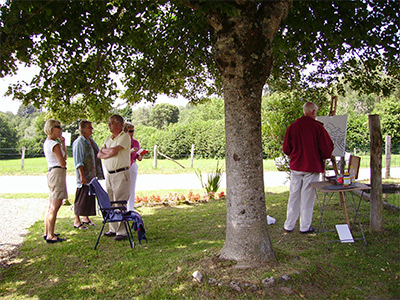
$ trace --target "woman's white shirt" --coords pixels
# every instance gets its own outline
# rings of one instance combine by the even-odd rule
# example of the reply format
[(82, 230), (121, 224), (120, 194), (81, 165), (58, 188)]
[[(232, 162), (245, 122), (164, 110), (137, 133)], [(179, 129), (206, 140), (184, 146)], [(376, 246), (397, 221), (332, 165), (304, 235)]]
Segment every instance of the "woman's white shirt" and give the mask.
[(46, 139), (43, 145), (43, 148), (46, 159), (48, 164), (48, 168), (54, 167), (55, 166), (59, 166), (59, 163), (53, 151), (54, 146), (59, 145), (63, 156), (65, 155), (65, 153), (61, 146), (61, 144), (54, 140), (48, 139)]

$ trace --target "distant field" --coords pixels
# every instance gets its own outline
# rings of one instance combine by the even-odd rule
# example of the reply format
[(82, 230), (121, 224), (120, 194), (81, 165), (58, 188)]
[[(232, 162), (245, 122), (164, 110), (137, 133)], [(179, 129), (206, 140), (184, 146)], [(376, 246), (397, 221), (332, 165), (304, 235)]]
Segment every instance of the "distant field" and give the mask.
[[(139, 166), (139, 172), (142, 174), (170, 174), (193, 173), (195, 169), (199, 169), (203, 173), (210, 173), (216, 170), (215, 169), (218, 161), (214, 159), (195, 159), (193, 163), (193, 167), (192, 169), (190, 159), (176, 160), (180, 165), (174, 162), (166, 159), (157, 159), (157, 168), (153, 167), (153, 158), (149, 158), (137, 163)], [(0, 160), (0, 176), (11, 175), (41, 175), (47, 173), (47, 164), (44, 157), (37, 158), (28, 158), (24, 160), (24, 169), (21, 170), (21, 159), (4, 160)], [(263, 163), (264, 171), (277, 171), (276, 167), (273, 160), (264, 160)], [(400, 167), (400, 155), (392, 155), (391, 167)], [(369, 168), (370, 159), (369, 156), (361, 156), (361, 168)], [(69, 176), (74, 174), (73, 163), (73, 158), (69, 157), (67, 162), (68, 172)], [(223, 171), (225, 171), (225, 160), (220, 160), (219, 162), (220, 166), (223, 166)], [(383, 155), (382, 162), (383, 167), (385, 167), (385, 158)], [(184, 168), (180, 167), (181, 164)]]

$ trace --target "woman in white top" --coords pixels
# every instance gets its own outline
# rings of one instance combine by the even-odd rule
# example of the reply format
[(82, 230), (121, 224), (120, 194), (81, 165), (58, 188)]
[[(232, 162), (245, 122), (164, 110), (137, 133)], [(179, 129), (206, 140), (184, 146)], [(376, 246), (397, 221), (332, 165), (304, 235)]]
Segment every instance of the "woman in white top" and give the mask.
[(60, 121), (50, 119), (45, 122), (44, 131), (47, 135), (47, 138), (44, 143), (43, 146), (44, 153), (48, 164), (48, 169), (47, 180), (50, 193), (49, 196), (49, 205), (45, 219), (45, 234), (44, 238), (47, 243), (55, 243), (65, 241), (65, 239), (59, 237), (59, 234), (55, 234), (54, 231), (57, 214), (62, 204), (63, 199), (67, 199), (68, 197), (66, 185), (66, 174), (67, 154), (65, 144), (65, 139), (61, 136), (62, 130)]

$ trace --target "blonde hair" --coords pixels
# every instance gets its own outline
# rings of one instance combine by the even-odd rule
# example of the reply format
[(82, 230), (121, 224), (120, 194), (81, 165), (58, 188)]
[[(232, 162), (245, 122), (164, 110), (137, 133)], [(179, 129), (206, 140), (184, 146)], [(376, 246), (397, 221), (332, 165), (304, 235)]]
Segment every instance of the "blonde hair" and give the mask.
[(50, 119), (46, 121), (44, 127), (44, 131), (48, 136), (51, 135), (53, 127), (54, 129), (55, 127), (56, 126), (61, 126), (61, 122), (57, 120), (51, 119)]
[(124, 132), (126, 132), (130, 130), (132, 130), (136, 127), (131, 123), (129, 122), (125, 122), (123, 128)]

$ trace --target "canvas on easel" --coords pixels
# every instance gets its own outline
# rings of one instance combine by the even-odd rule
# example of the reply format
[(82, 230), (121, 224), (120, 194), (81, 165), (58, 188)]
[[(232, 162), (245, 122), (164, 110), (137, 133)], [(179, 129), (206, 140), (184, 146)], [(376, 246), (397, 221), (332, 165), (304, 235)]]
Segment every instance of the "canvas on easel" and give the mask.
[(332, 140), (334, 144), (334, 148), (332, 156), (337, 156), (344, 157), (345, 153), (346, 139), (347, 127), (347, 123), (348, 115), (336, 115), (334, 116), (317, 116), (316, 119), (324, 124), (324, 128), (326, 129)]

